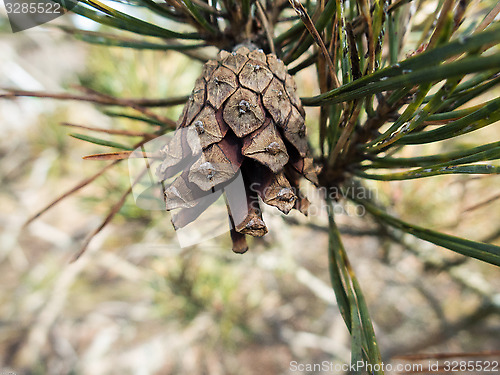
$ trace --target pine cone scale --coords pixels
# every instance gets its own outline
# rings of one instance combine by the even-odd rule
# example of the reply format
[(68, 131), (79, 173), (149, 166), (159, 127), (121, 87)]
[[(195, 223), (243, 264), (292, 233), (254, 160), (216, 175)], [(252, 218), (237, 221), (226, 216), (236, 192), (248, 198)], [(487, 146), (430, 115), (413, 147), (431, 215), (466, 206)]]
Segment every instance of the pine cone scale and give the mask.
[(291, 110), (291, 106), (290, 101), (286, 93), (282, 83), (275, 76), (267, 88), (263, 95), (263, 104), (267, 110), (268, 110), (276, 124), (282, 126), (284, 125), (289, 115)]
[(270, 83), (273, 77), (272, 72), (268, 68), (264, 67), (265, 62), (261, 62), (256, 60), (249, 60), (245, 65), (242, 70), (239, 76), (240, 84), (244, 87), (249, 89), (257, 93), (262, 93)]
[(260, 105), (258, 96), (254, 92), (240, 87), (229, 99), (224, 109), (223, 114), (224, 121), (228, 124), (236, 135), (236, 136), (240, 138), (251, 133), (259, 128), (264, 124), (266, 117), (265, 112), (261, 105)]
[(220, 108), (223, 103), (237, 90), (238, 85), (237, 78), (234, 72), (227, 68), (222, 66), (221, 66), (213, 72), (211, 77), (207, 84), (207, 100), (216, 110)]

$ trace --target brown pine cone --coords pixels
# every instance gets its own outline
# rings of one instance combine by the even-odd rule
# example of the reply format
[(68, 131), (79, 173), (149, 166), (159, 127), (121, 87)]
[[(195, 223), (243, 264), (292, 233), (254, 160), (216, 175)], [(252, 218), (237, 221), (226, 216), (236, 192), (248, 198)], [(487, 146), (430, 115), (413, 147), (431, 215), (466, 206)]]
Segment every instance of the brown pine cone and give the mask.
[[(273, 54), (265, 55), (262, 50), (250, 50), (246, 47), (240, 47), (233, 52), (220, 51), (218, 59), (207, 62), (178, 121), (176, 133), (171, 141), (162, 150), (165, 159), (156, 172), (161, 180), (166, 180), (180, 173), (178, 177), (165, 188), (166, 210), (179, 210), (172, 218), (175, 227), (180, 228), (192, 222), (210, 205), (218, 199), (224, 190), (230, 220), (233, 251), (240, 253), (247, 251), (245, 235), (262, 236), (268, 232), (262, 217), (259, 199), (287, 214), (293, 207), (306, 214), (309, 202), (299, 193), (298, 184), (302, 176), (317, 184), (317, 177), (309, 152), (304, 121), (305, 113), (297, 94), (295, 81), (287, 72), (285, 65)], [(244, 186), (231, 184), (241, 170)]]

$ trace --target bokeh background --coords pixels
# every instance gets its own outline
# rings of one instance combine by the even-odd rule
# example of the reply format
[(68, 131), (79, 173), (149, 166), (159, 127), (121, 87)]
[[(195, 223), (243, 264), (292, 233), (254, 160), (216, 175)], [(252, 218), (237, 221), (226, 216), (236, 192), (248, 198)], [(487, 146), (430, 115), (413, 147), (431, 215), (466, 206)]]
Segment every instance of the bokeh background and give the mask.
[[(69, 137), (73, 130), (60, 125), (64, 122), (98, 127), (148, 131), (146, 123), (107, 116), (102, 108), (80, 102), (23, 98), (0, 101), (0, 374), (131, 374), (256, 375), (323, 372), (292, 371), (290, 363), (349, 363), (351, 342), (329, 285), (326, 216), (320, 212), (306, 219), (299, 214), (281, 215), (269, 209), (265, 216), (271, 233), (250, 243), (252, 249), (245, 255), (232, 254), (228, 233), (189, 248), (180, 248), (167, 212), (138, 209), (131, 196), (111, 223), (93, 239), (86, 253), (77, 262), (69, 263), (89, 232), (95, 229), (130, 184), (126, 164), (119, 165), (24, 228), (27, 219), (52, 200), (101, 168), (104, 162), (82, 160), (82, 156), (107, 150)], [(500, 272), (496, 267), (462, 257), (404, 234), (383, 231), (370, 217), (356, 214), (355, 207), (340, 205), (338, 219), (347, 250), (368, 302), (385, 363), (412, 362), (400, 356), (420, 354), (425, 358), (436, 358), (437, 353), (454, 353), (454, 360), (473, 358), (457, 353), (474, 353), (480, 360), (498, 360), (500, 347)], [(176, 52), (136, 51), (87, 45), (48, 25), (13, 34), (3, 13), (0, 19), (0, 87), (75, 93), (81, 85), (117, 97), (167, 97), (189, 93), (202, 65)], [(450, 175), (410, 181), (373, 183), (375, 198), (404, 220), (465, 237), (500, 244), (500, 195), (498, 175), (474, 178)], [(500, 127), (496, 124), (441, 146), (445, 149), (500, 138)], [(298, 75), (299, 93), (304, 97), (317, 92), (314, 70), (305, 70)], [(313, 143), (318, 109), (307, 109), (307, 120)], [(175, 107), (161, 112), (175, 120), (182, 108)], [(437, 146), (409, 150), (406, 156), (433, 151)], [(66, 15), (55, 23), (68, 24), (78, 21)]]

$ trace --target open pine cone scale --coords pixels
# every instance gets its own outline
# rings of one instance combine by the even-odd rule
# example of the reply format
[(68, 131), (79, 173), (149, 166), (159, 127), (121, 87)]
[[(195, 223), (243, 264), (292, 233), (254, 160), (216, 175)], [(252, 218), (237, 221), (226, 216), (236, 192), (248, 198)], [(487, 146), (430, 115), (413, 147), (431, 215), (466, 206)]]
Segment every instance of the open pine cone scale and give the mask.
[[(182, 228), (195, 220), (224, 192), (230, 221), (233, 251), (241, 253), (248, 249), (245, 236), (250, 235), (260, 237), (267, 233), (267, 228), (263, 220), (259, 199), (287, 214), (293, 207), (306, 214), (309, 203), (299, 191), (300, 178), (304, 177), (317, 184), (317, 176), (310, 154), (306, 136), (305, 113), (297, 94), (295, 81), (287, 72), (285, 65), (273, 54), (266, 55), (262, 50), (251, 50), (244, 46), (237, 48), (234, 52), (220, 51), (218, 58), (207, 62), (178, 121), (176, 133), (171, 140), (162, 150), (164, 160), (156, 172), (161, 181), (165, 181), (180, 173), (164, 190), (167, 210), (177, 210), (172, 218), (175, 228)], [(242, 177), (243, 185), (235, 183), (239, 171)]]

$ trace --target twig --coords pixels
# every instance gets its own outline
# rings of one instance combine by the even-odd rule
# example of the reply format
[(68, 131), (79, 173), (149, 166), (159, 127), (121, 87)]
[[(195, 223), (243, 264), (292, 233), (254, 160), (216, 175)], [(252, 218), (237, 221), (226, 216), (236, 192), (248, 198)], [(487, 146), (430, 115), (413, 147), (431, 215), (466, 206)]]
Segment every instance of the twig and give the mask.
[(191, 0), (192, 2), (201, 8), (209, 13), (216, 15), (217, 17), (221, 17), (225, 18), (229, 15), (228, 14), (227, 12), (223, 12), (216, 9), (212, 6), (208, 4), (205, 2), (198, 0)]
[(453, 34), (457, 30), (462, 23), (468, 6), (470, 2), (470, 0), (460, 0), (457, 5), (455, 9), (454, 21)]
[[(381, 228), (357, 228), (350, 226), (339, 226), (338, 228), (340, 233), (344, 235), (356, 237), (369, 236), (380, 236), (382, 232), (381, 233)], [(325, 226), (311, 222), (301, 222), (293, 217), (287, 216), (283, 216), (283, 221), (290, 225), (305, 226), (311, 229), (311, 230), (328, 233), (329, 229)]]
[(443, 5), (438, 19), (437, 24), (431, 37), (425, 49), (426, 51), (431, 49), (435, 47), (445, 27), (447, 20), (447, 15), (452, 9), (454, 2), (453, 0), (445, 0)]
[(270, 49), (273, 54), (276, 54), (275, 46), (274, 45), (274, 41), (273, 30), (267, 18), (262, 5), (259, 0), (255, 2), (257, 9), (258, 15), (261, 20), (266, 33), (266, 37), (267, 37)]
[(387, 12), (390, 13), (394, 11), (401, 6), (408, 3), (412, 1), (413, 0), (398, 0), (393, 3), (387, 8)]
[(482, 31), (494, 21), (496, 17), (500, 12), (500, 2), (498, 2), (496, 6), (489, 12), (483, 20), (477, 27), (474, 33), (478, 33)]
[[(86, 256), (79, 262), (67, 265), (62, 271), (54, 283), (46, 302), (37, 314), (35, 319), (30, 326), (25, 338), (14, 355), (13, 363), (17, 363), (28, 364), (33, 366), (37, 363), (39, 363), (42, 350), (46, 349), (50, 331), (60, 315), (67, 300), (68, 293), (78, 276), (89, 263), (90, 257)], [(93, 254), (99, 247), (97, 243), (96, 246), (91, 248), (87, 255)]]
[(337, 14), (335, 14), (332, 24), (333, 24), (332, 37), (329, 47), (330, 53), (332, 53), (333, 57), (333, 61), (337, 61), (338, 39), (338, 29), (337, 24), (338, 26)]
[[(163, 116), (158, 115), (154, 112), (149, 109), (139, 105), (134, 102), (136, 101), (132, 101), (127, 105), (130, 107), (149, 117), (162, 123), (173, 130), (176, 126), (176, 122), (172, 120)], [(92, 89), (83, 87), (78, 88), (84, 91), (89, 92), (93, 95), (113, 100), (116, 99), (115, 97), (96, 91)]]
[(119, 201), (113, 205), (109, 213), (97, 228), (87, 236), (79, 250), (69, 262), (72, 263), (79, 259), (84, 253), (88, 247), (93, 238), (104, 229), (106, 225), (110, 222), (119, 211), (124, 204), (127, 198), (135, 185), (146, 172), (147, 168), (145, 168), (137, 177), (131, 185), (122, 195)]
[(64, 122), (61, 125), (69, 127), (72, 127), (84, 129), (92, 131), (105, 133), (107, 134), (120, 135), (138, 137), (143, 137), (149, 139), (155, 138), (156, 136), (155, 134), (143, 132), (139, 132), (119, 129), (107, 129), (88, 126), (69, 123)]
[(99, 177), (110, 168), (120, 162), (120, 160), (116, 160), (116, 161), (104, 167), (93, 175), (83, 180), (72, 188), (67, 191), (58, 197), (36, 213), (32, 216), (24, 223), (23, 228), (27, 226), (32, 222), (43, 214), (58, 203), (67, 197), (71, 195), (92, 182)]
[(361, 109), (360, 102), (355, 104), (355, 110), (350, 117), (348, 122), (346, 126), (343, 130), (336, 145), (333, 151), (330, 155), (328, 163), (329, 163), (329, 166), (333, 166), (338, 156), (346, 144), (354, 128)]
[(63, 100), (71, 100), (91, 102), (96, 104), (122, 106), (161, 107), (180, 105), (184, 104), (188, 99), (189, 95), (162, 99), (146, 99), (124, 98), (119, 98), (108, 96), (103, 94), (88, 96), (64, 93), (55, 93), (43, 92), (20, 90), (8, 88), (0, 88), (0, 90), (8, 92), (5, 94), (0, 94), (0, 98), (8, 99), (18, 97), (26, 97), (49, 98)]
[(351, 69), (353, 81), (354, 80), (361, 78), (362, 74), (360, 65), (360, 61), (357, 47), (355, 37), (353, 33), (352, 27), (350, 23), (346, 23), (345, 28), (347, 36), (347, 40), (349, 48), (351, 63)]
[(89, 155), (83, 157), (83, 159), (88, 160), (102, 161), (103, 160), (120, 160), (132, 158), (140, 158), (155, 159), (162, 160), (162, 156), (160, 152), (154, 153), (141, 152), (140, 154), (136, 151), (119, 151), (117, 152), (105, 153)]
[(300, 17), (306, 28), (320, 48), (325, 58), (329, 68), (330, 74), (332, 78), (335, 88), (340, 87), (340, 83), (337, 78), (335, 70), (335, 66), (323, 41), (319, 33), (315, 27), (305, 8), (303, 6), (298, 0), (288, 0), (294, 9)]
[(500, 198), (500, 194), (499, 194), (494, 195), (494, 196), (480, 202), (470, 207), (466, 208), (461, 212), (463, 213), (467, 213), (485, 206)]
[[(113, 97), (100, 93), (85, 96), (72, 94), (60, 93), (62, 94), (43, 92), (19, 90), (4, 88), (0, 88), (0, 90), (7, 91), (7, 94), (1, 94), (0, 98), (30, 97), (47, 98), (62, 100), (73, 100), (82, 101), (105, 105), (112, 105), (130, 107), (147, 116), (163, 124), (168, 128), (173, 129), (176, 127), (175, 121), (157, 114), (137, 103), (144, 103), (144, 99), (121, 99)], [(174, 100), (169, 102), (164, 100), (162, 104), (171, 103), (167, 105), (177, 105), (181, 101), (180, 98), (174, 98)], [(148, 98), (145, 104), (152, 104)], [(157, 106), (159, 103), (156, 99), (154, 103)], [(185, 100), (183, 96), (181, 100)]]
[[(323, 106), (320, 107), (319, 128), (319, 136), (320, 154), (324, 156), (324, 148), (326, 136), (327, 120), (328, 117), (327, 112), (328, 107)], [(327, 73), (325, 65), (325, 58), (318, 58), (317, 63), (318, 81), (321, 93), (327, 92), (329, 89), (328, 84)]]
[(359, 7), (363, 18), (367, 26), (366, 32), (368, 52), (369, 56), (368, 61), (368, 65), (366, 70), (366, 74), (369, 74), (373, 72), (375, 63), (375, 42), (373, 33), (372, 20), (368, 2), (365, 0), (357, 2)]
[(442, 328), (433, 334), (432, 335), (428, 335), (421, 341), (414, 342), (409, 345), (403, 345), (400, 343), (396, 346), (387, 350), (386, 348), (386, 355), (391, 358), (399, 353), (406, 353), (417, 352), (429, 347), (434, 346), (455, 336), (463, 330), (473, 326), (479, 322), (484, 320), (489, 316), (498, 312), (498, 308), (488, 302), (487, 302), (468, 315), (464, 316), (459, 320), (451, 324), (447, 327)]

